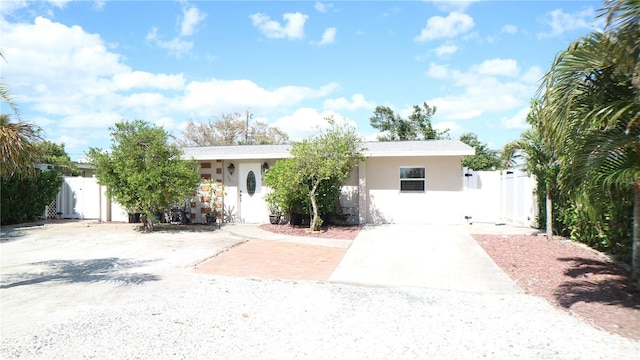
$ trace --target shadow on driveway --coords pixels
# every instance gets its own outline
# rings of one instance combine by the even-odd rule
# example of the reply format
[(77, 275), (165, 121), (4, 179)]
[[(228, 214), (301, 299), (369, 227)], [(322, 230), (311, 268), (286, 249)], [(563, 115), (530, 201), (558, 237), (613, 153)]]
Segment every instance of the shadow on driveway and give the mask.
[(49, 282), (78, 283), (118, 282), (122, 285), (138, 285), (150, 281), (157, 281), (162, 278), (156, 274), (128, 272), (131, 269), (145, 265), (150, 260), (140, 261), (134, 261), (125, 259), (113, 258), (101, 258), (103, 259), (54, 260), (32, 263), (28, 266), (43, 267), (44, 265), (48, 269), (35, 272), (27, 272), (3, 274), (0, 289), (6, 289), (21, 286), (40, 284)]

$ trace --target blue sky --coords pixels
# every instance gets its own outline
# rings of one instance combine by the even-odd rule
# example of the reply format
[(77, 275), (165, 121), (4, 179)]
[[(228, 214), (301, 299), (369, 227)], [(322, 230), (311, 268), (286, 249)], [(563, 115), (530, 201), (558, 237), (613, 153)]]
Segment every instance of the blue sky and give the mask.
[[(179, 137), (186, 120), (205, 121), (221, 114), (250, 111), (255, 120), (282, 128), (295, 141), (310, 135), (330, 115), (353, 124), (366, 140), (375, 140), (376, 132), (368, 123), (376, 105), (388, 106), (407, 117), (412, 106), (425, 102), (438, 108), (432, 123), (439, 129), (449, 129), (453, 138), (470, 131), (497, 150), (525, 130), (529, 103), (556, 54), (579, 37), (604, 25), (596, 17), (602, 1), (276, 1), (1, 1), (0, 49), (8, 62), (1, 62), (2, 77), (21, 109), (24, 120), (39, 124), (50, 141), (63, 142), (72, 159), (82, 158), (89, 147), (110, 147), (109, 126), (123, 119), (141, 119), (157, 124)], [(9, 110), (2, 104), (3, 114)]]

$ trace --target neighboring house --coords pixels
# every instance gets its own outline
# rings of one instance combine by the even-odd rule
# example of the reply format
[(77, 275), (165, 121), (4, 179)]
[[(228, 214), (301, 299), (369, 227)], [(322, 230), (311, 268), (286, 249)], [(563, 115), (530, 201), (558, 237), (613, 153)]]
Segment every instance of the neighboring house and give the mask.
[[(429, 140), (425, 141), (377, 142), (365, 142), (367, 160), (361, 163), (352, 173), (351, 178), (344, 183), (340, 201), (343, 213), (351, 215), (352, 223), (409, 223), (458, 224), (464, 222), (463, 201), (463, 174), (461, 166), (461, 156), (474, 155), (474, 149), (457, 140)], [(263, 197), (269, 190), (264, 183), (264, 173), (280, 159), (291, 157), (288, 145), (238, 145), (234, 146), (184, 147), (184, 158), (197, 160), (200, 164), (200, 174), (203, 179), (211, 179), (224, 185), (224, 195), (218, 202), (224, 210), (225, 220), (233, 222), (268, 223), (268, 210)], [(202, 197), (196, 196), (190, 203), (192, 221), (204, 222)]]

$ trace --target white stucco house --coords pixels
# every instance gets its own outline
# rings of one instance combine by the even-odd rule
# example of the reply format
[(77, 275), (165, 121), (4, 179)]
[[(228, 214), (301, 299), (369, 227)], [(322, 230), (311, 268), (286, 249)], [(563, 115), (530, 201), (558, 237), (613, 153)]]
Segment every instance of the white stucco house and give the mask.
[[(351, 215), (352, 222), (361, 224), (392, 223), (458, 224), (464, 222), (463, 205), (463, 182), (464, 176), (461, 165), (462, 156), (475, 154), (473, 148), (457, 140), (429, 140), (425, 141), (385, 142), (365, 142), (367, 159), (354, 169), (350, 179), (344, 183), (340, 204), (345, 214)], [(288, 145), (238, 145), (234, 146), (184, 147), (184, 159), (196, 159), (200, 165), (200, 174), (203, 179), (211, 179), (224, 185), (225, 192), (217, 201), (224, 210), (226, 222), (267, 223), (269, 212), (263, 197), (269, 190), (264, 183), (264, 173), (280, 159), (291, 157)], [(196, 196), (191, 202), (191, 221), (204, 222), (201, 197)]]

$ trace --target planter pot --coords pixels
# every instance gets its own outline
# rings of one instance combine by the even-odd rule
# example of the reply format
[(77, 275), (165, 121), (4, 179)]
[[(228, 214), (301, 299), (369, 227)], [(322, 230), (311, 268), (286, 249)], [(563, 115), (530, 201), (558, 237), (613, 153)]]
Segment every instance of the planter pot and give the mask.
[(279, 215), (270, 215), (269, 218), (271, 224), (279, 224), (280, 222), (281, 216)]
[(290, 221), (291, 225), (304, 226), (309, 226), (310, 224), (310, 215), (298, 214), (291, 214), (291, 218)]
[(140, 223), (140, 213), (135, 213), (131, 214), (128, 214), (129, 218), (129, 223)]

